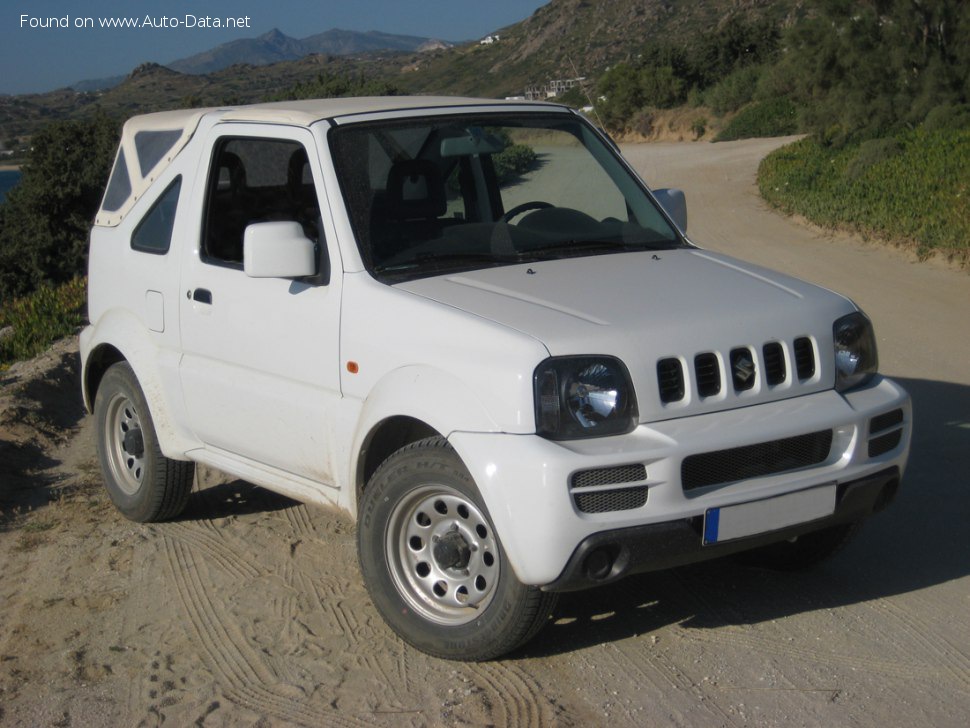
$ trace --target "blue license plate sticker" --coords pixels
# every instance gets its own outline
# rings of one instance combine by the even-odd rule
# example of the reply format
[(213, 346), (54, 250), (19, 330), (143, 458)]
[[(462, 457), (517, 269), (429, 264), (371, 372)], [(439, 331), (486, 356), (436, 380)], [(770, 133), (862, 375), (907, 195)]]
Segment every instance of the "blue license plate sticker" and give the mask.
[(837, 486), (833, 483), (771, 498), (729, 506), (708, 509), (705, 514), (703, 533), (703, 544), (709, 545), (777, 530), (801, 523), (805, 523), (832, 515), (835, 509)]

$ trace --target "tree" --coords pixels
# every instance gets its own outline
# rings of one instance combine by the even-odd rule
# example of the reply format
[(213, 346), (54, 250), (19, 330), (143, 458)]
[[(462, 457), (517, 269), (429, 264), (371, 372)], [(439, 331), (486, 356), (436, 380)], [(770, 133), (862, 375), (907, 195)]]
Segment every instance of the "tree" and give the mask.
[(356, 77), (347, 74), (318, 74), (316, 79), (296, 84), (289, 89), (270, 96), (268, 100), (273, 101), (360, 96), (395, 96), (401, 94), (401, 90), (392, 84), (381, 80), (365, 78), (362, 74)]
[(100, 116), (90, 121), (63, 121), (50, 124), (33, 137), (20, 182), (0, 205), (0, 295), (4, 300), (30, 292), (43, 282), (62, 283), (85, 271), (89, 233), (103, 193), (119, 137), (119, 123), (107, 117)]
[(970, 4), (962, 0), (824, 0), (817, 14), (796, 24), (785, 37), (787, 51), (778, 69), (797, 104), (804, 109), (803, 120), (827, 142), (839, 144), (853, 140), (880, 137), (921, 123), (931, 111), (941, 106), (962, 106), (970, 102), (970, 50)]

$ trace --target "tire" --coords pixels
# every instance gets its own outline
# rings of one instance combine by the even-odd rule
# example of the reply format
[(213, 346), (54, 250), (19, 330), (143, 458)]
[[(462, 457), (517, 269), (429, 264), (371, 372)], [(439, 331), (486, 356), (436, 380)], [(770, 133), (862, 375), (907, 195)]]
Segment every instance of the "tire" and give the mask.
[(514, 575), (477, 488), (464, 465), (447, 442), (437, 437), (416, 442), (392, 454), (373, 475), (362, 495), (358, 520), (358, 551), (363, 578), (373, 602), (387, 623), (402, 639), (423, 652), (441, 658), (464, 661), (488, 660), (512, 651), (532, 638), (548, 620), (557, 597), (521, 583)]
[(167, 459), (161, 452), (146, 399), (130, 366), (125, 361), (110, 367), (103, 378), (97, 392), (94, 411), (98, 456), (108, 495), (118, 510), (130, 520), (143, 523), (165, 520), (175, 517), (184, 509), (193, 484), (194, 463)]
[(800, 536), (793, 541), (782, 541), (738, 554), (736, 558), (745, 565), (780, 571), (798, 571), (807, 570), (830, 558), (843, 549), (861, 527), (861, 521), (832, 527)]

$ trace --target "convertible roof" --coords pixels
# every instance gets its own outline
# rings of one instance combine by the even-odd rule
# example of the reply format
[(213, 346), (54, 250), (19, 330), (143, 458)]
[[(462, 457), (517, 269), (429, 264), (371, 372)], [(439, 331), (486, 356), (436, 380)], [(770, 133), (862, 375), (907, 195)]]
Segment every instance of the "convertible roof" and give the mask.
[(398, 96), (394, 97), (360, 97), (278, 102), (244, 106), (182, 110), (154, 113), (133, 117), (125, 123), (120, 144), (101, 206), (95, 220), (95, 225), (113, 227), (121, 223), (127, 213), (188, 143), (204, 118), (209, 117), (222, 122), (255, 122), (307, 127), (323, 119), (333, 119), (337, 124), (365, 115), (393, 112), (458, 110), (500, 106), (545, 109), (563, 108), (539, 102), (507, 101), (439, 96)]

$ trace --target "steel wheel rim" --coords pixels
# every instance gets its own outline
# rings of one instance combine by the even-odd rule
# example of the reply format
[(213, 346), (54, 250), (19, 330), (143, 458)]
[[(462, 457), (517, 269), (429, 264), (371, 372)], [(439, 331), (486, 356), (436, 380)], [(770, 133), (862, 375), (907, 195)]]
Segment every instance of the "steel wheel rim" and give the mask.
[(391, 576), (399, 593), (413, 610), (434, 623), (447, 626), (457, 626), (473, 621), (494, 597), (500, 573), (500, 551), (491, 524), (477, 505), (460, 491), (444, 485), (428, 485), (417, 489), (396, 505), (388, 521), (385, 546)]
[(108, 464), (115, 482), (125, 494), (132, 495), (136, 494), (142, 485), (145, 469), (145, 452), (143, 431), (139, 416), (133, 402), (123, 394), (116, 394), (107, 406), (104, 428), (104, 439)]

